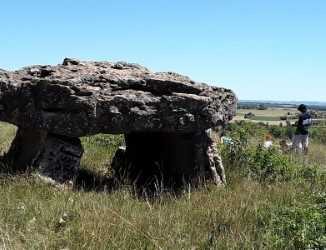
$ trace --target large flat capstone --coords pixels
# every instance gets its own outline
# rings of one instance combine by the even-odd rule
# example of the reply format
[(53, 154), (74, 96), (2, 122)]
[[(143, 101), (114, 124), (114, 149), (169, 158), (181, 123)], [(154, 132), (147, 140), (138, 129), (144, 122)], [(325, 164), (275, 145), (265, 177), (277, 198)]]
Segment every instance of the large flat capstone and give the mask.
[[(0, 120), (14, 124), (19, 127), (16, 138), (7, 156), (15, 168), (24, 169), (33, 165), (43, 173), (61, 182), (71, 179), (72, 175), (61, 169), (71, 169), (73, 173), (78, 169), (79, 161), (83, 151), (78, 137), (101, 133), (124, 134), (126, 139), (126, 148), (124, 153), (119, 152), (120, 157), (115, 157), (114, 165), (116, 169), (131, 169), (131, 176), (145, 182), (151, 177), (164, 176), (160, 180), (170, 180), (165, 182), (189, 181), (199, 176), (204, 177), (205, 170), (209, 170), (215, 182), (224, 182), (223, 171), (217, 166), (212, 166), (213, 158), (217, 159), (217, 154), (213, 142), (206, 131), (211, 128), (223, 127), (235, 114), (237, 98), (231, 90), (194, 82), (189, 78), (172, 72), (154, 73), (139, 65), (122, 62), (115, 63), (107, 62), (87, 62), (70, 59), (65, 59), (62, 65), (30, 66), (17, 71), (0, 71)], [(59, 170), (66, 174), (61, 175), (54, 174)], [(126, 158), (121, 161), (121, 155)]]

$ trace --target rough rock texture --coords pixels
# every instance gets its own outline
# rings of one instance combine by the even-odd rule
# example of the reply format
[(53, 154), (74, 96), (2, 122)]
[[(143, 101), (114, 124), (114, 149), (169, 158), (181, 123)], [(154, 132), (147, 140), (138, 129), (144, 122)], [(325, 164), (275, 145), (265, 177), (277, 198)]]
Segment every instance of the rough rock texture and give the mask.
[(152, 73), (145, 68), (134, 64), (120, 63), (114, 64), (106, 62), (79, 62), (71, 60), (65, 60), (63, 65), (53, 66), (32, 66), (13, 72), (0, 72), (0, 101), (4, 109), (0, 115), (0, 119), (15, 124), (20, 127), (29, 128), (44, 129), (52, 133), (75, 137), (100, 133), (126, 133), (139, 131), (154, 132), (190, 132), (207, 129), (227, 122), (233, 115), (235, 111), (235, 96), (230, 90), (195, 83), (188, 78), (174, 73)]
[(5, 157), (6, 159), (14, 169), (16, 171), (25, 171), (26, 169), (31, 167), (39, 156), (44, 147), (47, 137), (48, 133), (44, 130), (39, 130), (19, 128), (21, 129), (18, 129), (15, 137), (12, 143), (9, 151)]
[[(196, 163), (196, 145), (201, 145), (204, 157), (209, 162), (206, 152), (212, 143), (207, 143), (205, 132), (208, 128), (223, 126), (232, 118), (235, 113), (237, 99), (233, 92), (227, 89), (209, 86), (201, 83), (196, 83), (187, 77), (174, 73), (153, 73), (140, 65), (121, 62), (117, 63), (103, 62), (82, 62), (71, 59), (65, 59), (62, 65), (52, 66), (30, 66), (14, 72), (0, 70), (0, 120), (17, 125), (19, 129), (15, 140), (7, 157), (14, 160), (16, 168), (24, 169), (31, 164), (38, 162), (40, 169), (44, 169), (41, 165), (49, 169), (58, 170), (53, 166), (62, 160), (50, 160), (50, 154), (57, 151), (58, 142), (53, 142), (53, 136), (64, 136), (63, 145), (71, 144), (74, 157), (80, 158), (82, 153), (80, 142), (75, 143), (78, 137), (100, 133), (125, 134), (128, 159), (138, 175), (143, 172), (156, 172), (154, 165), (159, 165), (158, 169), (163, 169), (164, 176), (189, 176), (196, 176), (198, 167), (209, 169), (209, 163)], [(79, 160), (73, 160), (73, 170), (79, 164)], [(62, 181), (67, 178), (58, 178)], [(38, 159), (43, 156), (43, 160)], [(147, 169), (151, 171), (142, 171)]]
[(20, 128), (17, 132), (16, 136), (12, 143), (10, 150), (6, 155), (6, 159), (16, 171), (25, 171), (33, 166), (37, 166), (40, 174), (48, 177), (60, 183), (63, 183), (67, 181), (73, 180), (76, 175), (79, 168), (81, 158), (83, 153), (83, 149), (79, 138), (73, 138), (51, 134), (44, 130), (37, 130)]
[(76, 175), (80, 165), (80, 160), (83, 154), (83, 149), (80, 140), (77, 138), (69, 138), (62, 136), (55, 135), (49, 134), (40, 154), (36, 159), (34, 164), (39, 167), (39, 172), (40, 174), (51, 178), (55, 180), (60, 183), (65, 182), (69, 180), (73, 180)]

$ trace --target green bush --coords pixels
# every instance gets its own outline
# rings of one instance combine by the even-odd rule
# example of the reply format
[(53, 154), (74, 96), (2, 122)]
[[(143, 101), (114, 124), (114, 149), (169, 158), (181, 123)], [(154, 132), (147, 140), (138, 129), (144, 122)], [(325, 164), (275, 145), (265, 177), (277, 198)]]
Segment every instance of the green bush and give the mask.
[(252, 137), (259, 138), (264, 138), (264, 136), (270, 131), (268, 130), (269, 126), (263, 123), (257, 123), (242, 121), (237, 121), (239, 122), (229, 124), (226, 131), (226, 135), (231, 137), (236, 136), (236, 139), (240, 131), (242, 131), (242, 133), (245, 133), (247, 138), (254, 138)]
[[(318, 174), (318, 168), (311, 165), (307, 166), (302, 162), (288, 155), (284, 154), (276, 148), (265, 149), (260, 144), (257, 146), (250, 142), (251, 132), (256, 131), (265, 132), (266, 128), (265, 125), (259, 128), (257, 124), (254, 125), (245, 123), (239, 127), (239, 124), (235, 125), (229, 129), (228, 134), (232, 139), (233, 143), (222, 146), (221, 151), (223, 160), (227, 168), (231, 170), (235, 170), (240, 174), (249, 177), (258, 181), (267, 183), (279, 181), (288, 181), (296, 179), (306, 179), (313, 180), (317, 178)], [(284, 128), (280, 134), (284, 134), (288, 131)]]
[(271, 135), (275, 138), (280, 139), (292, 139), (294, 134), (295, 134), (295, 130), (296, 128), (292, 126), (285, 126), (283, 127), (275, 125), (271, 125), (273, 126), (269, 126), (268, 130)]
[[(248, 127), (237, 126), (239, 125), (237, 124), (231, 124), (231, 125), (228, 129), (227, 134), (231, 139), (232, 137), (232, 143), (226, 145), (222, 145), (221, 150), (222, 157), (225, 164), (230, 168), (234, 169), (234, 168), (238, 169), (242, 166), (246, 166), (248, 163), (248, 148), (249, 142), (248, 142), (250, 134), (248, 132)], [(243, 123), (246, 124), (248, 123)]]
[(280, 138), (284, 137), (284, 129), (283, 127), (275, 126), (271, 126), (269, 130), (270, 134), (272, 134), (274, 138)]
[(267, 150), (263, 148), (260, 144), (253, 152), (249, 162), (248, 169), (248, 175), (253, 178), (261, 182), (282, 181), (287, 181), (292, 179), (296, 176), (297, 168), (289, 159), (287, 156), (283, 155), (277, 150), (273, 148)]
[(263, 232), (263, 236), (266, 246), (272, 249), (326, 249), (326, 193), (313, 194), (313, 199), (305, 203), (299, 202), (296, 203), (291, 206), (275, 206), (271, 208), (266, 208), (259, 210), (258, 214), (259, 222), (258, 222)]
[(286, 155), (284, 155), (274, 148), (269, 149), (265, 149), (261, 146), (245, 148), (238, 144), (223, 147), (222, 154), (226, 167), (230, 169), (238, 172), (238, 174), (249, 177), (262, 183), (268, 183), (280, 181), (288, 181), (298, 179), (316, 179), (318, 175), (318, 168), (313, 166), (306, 166), (300, 163), (299, 164)]

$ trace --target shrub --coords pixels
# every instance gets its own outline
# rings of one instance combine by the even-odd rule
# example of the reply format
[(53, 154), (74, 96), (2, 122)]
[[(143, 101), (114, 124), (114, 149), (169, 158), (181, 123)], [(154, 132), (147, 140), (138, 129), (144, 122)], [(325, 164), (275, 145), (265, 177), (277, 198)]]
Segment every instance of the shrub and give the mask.
[(269, 132), (274, 136), (272, 137), (279, 138), (280, 138), (284, 136), (284, 129), (282, 127), (276, 126), (271, 126), (269, 130)]
[[(307, 166), (306, 165), (290, 155), (284, 155), (276, 148), (264, 149), (261, 145), (255, 146), (249, 142), (251, 132), (257, 125), (253, 126), (246, 124), (243, 126), (234, 126), (228, 131), (228, 135), (232, 138), (233, 143), (227, 145), (223, 145), (221, 149), (222, 157), (227, 168), (231, 170), (236, 170), (238, 174), (246, 176), (261, 182), (267, 182), (267, 183), (279, 181), (288, 181), (296, 179), (304, 179), (315, 180), (319, 175), (317, 167), (311, 165)], [(264, 126), (262, 130), (266, 129)]]
[(226, 135), (233, 137), (239, 138), (239, 133), (243, 133), (245, 134), (247, 139), (254, 137), (258, 138), (259, 137), (261, 138), (268, 133), (268, 125), (266, 125), (262, 123), (256, 123), (243, 121), (239, 121), (239, 122), (229, 124), (226, 130)]
[(258, 222), (263, 232), (263, 237), (268, 247), (272, 249), (326, 249), (326, 212), (325, 208), (326, 204), (326, 193), (322, 193), (314, 194), (312, 200), (307, 201), (307, 203), (298, 202), (290, 206), (274, 206), (271, 208), (266, 208), (259, 210), (258, 214), (259, 222)]
[(282, 181), (286, 181), (292, 179), (296, 174), (296, 168), (292, 162), (290, 162), (289, 158), (283, 155), (277, 150), (273, 148), (267, 150), (263, 148), (263, 147), (259, 145), (252, 154), (252, 156), (248, 166), (248, 175), (253, 178), (261, 182)]
[(284, 138), (293, 138), (293, 136), (295, 132), (295, 127), (291, 126), (285, 126), (287, 127), (273, 125), (271, 126), (269, 126), (269, 130), (267, 131), (272, 134), (274, 138), (279, 138), (277, 139)]
[(250, 134), (249, 132), (248, 134), (248, 128), (244, 127), (240, 127), (239, 128), (237, 124), (230, 124), (232, 125), (228, 128), (227, 135), (228, 136), (232, 138), (232, 143), (226, 145), (222, 145), (221, 150), (222, 157), (226, 165), (230, 168), (235, 168), (239, 169), (240, 166), (244, 166), (248, 164), (248, 147), (249, 143), (248, 142)]

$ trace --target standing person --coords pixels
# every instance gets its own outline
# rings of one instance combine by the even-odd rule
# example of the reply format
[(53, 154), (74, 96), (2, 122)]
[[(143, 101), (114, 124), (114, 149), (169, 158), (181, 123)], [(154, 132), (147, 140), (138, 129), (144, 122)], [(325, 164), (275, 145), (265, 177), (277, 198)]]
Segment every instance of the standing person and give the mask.
[(312, 119), (309, 113), (308, 114), (308, 109), (306, 105), (302, 104), (300, 105), (299, 105), (298, 109), (301, 113), (298, 120), (296, 124), (296, 131), (293, 140), (293, 150), (296, 152), (303, 150), (303, 151), (306, 155), (308, 153), (309, 137), (309, 128), (312, 124)]

